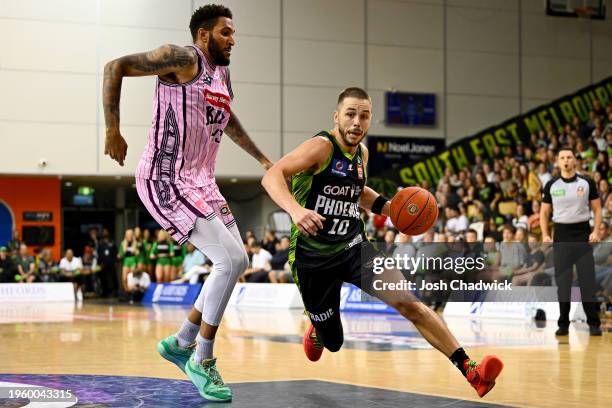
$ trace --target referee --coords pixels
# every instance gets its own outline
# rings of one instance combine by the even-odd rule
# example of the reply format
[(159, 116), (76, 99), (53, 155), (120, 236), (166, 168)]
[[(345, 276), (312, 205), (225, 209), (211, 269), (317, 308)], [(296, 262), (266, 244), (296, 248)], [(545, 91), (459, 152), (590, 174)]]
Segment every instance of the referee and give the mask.
[[(568, 335), (571, 289), (573, 278), (572, 268), (576, 266), (583, 307), (587, 317), (591, 336), (601, 336), (600, 321), (598, 314), (598, 305), (595, 301), (596, 287), (593, 252), (590, 243), (599, 242), (599, 226), (601, 222), (601, 205), (595, 184), (592, 179), (576, 173), (576, 159), (574, 151), (569, 148), (561, 148), (557, 155), (557, 165), (562, 174), (553, 178), (544, 186), (540, 219), (543, 242), (552, 242), (548, 224), (551, 208), (555, 227), (553, 257), (560, 311), (556, 336)], [(591, 233), (589, 223), (591, 208), (595, 216), (594, 227)]]

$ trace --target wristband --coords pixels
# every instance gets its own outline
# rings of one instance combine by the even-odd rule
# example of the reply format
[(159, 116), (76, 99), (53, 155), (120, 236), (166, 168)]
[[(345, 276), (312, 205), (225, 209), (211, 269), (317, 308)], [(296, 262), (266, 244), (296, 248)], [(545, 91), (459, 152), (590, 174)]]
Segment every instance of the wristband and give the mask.
[(373, 213), (381, 215), (384, 206), (387, 202), (389, 200), (385, 197), (381, 195), (379, 195), (375, 200), (373, 204), (372, 205), (371, 210)]

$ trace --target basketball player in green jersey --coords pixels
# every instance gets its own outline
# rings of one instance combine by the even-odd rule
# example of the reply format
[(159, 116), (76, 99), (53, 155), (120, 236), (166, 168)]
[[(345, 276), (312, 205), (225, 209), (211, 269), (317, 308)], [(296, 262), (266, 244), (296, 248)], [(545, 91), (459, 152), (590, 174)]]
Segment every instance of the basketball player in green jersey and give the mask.
[[(480, 364), (470, 359), (438, 315), (406, 291), (374, 291), (371, 283), (374, 276), (370, 261), (380, 255), (367, 240), (363, 223), (359, 216), (359, 206), (378, 214), (389, 215), (390, 202), (370, 188), (365, 186), (368, 151), (362, 143), (371, 123), (372, 109), (370, 97), (362, 88), (349, 88), (340, 93), (334, 115), (335, 127), (329, 132), (323, 131), (299, 146), (269, 169), (263, 179), (262, 184), (273, 200), (291, 216), (293, 223), (289, 261), (311, 323), (304, 336), (304, 347), (307, 357), (312, 361), (318, 361), (324, 348), (333, 352), (338, 351), (343, 343), (343, 330), (339, 314), (340, 290), (343, 282), (351, 283), (393, 307), (403, 316), (411, 321), (429, 343), (448, 357), (467, 379), (481, 397), (492, 389), (504, 365), (497, 356), (486, 356)], [(396, 270), (389, 270), (378, 276), (388, 282), (400, 282), (404, 277)], [(291, 177), (291, 191), (287, 186), (286, 181)]]

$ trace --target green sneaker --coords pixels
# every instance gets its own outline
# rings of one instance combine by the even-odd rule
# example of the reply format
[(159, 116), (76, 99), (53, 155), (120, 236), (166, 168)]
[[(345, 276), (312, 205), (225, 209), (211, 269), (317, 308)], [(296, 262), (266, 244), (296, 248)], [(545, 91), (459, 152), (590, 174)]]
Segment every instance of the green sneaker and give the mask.
[(186, 374), (194, 384), (198, 390), (201, 396), (207, 400), (215, 402), (228, 402), (232, 400), (232, 396), (231, 389), (223, 381), (216, 367), (216, 358), (202, 360), (201, 364), (197, 364), (192, 357), (188, 361), (186, 365)]
[(157, 343), (157, 352), (165, 359), (173, 363), (185, 373), (185, 366), (195, 349), (195, 343), (187, 348), (183, 348), (179, 347), (177, 339), (175, 335), (171, 335)]

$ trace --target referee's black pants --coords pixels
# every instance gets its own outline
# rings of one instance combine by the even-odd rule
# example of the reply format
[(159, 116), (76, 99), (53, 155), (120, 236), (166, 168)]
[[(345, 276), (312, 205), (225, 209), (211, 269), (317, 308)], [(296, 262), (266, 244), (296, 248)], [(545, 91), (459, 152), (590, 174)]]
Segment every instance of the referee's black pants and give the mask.
[(598, 313), (599, 303), (595, 302), (596, 285), (593, 252), (592, 246), (588, 242), (590, 227), (588, 222), (570, 224), (555, 224), (553, 257), (560, 310), (558, 326), (567, 328), (570, 323), (569, 319), (571, 292), (573, 277), (573, 265), (576, 265), (578, 280), (581, 292), (582, 302), (589, 326), (600, 327), (600, 321)]

